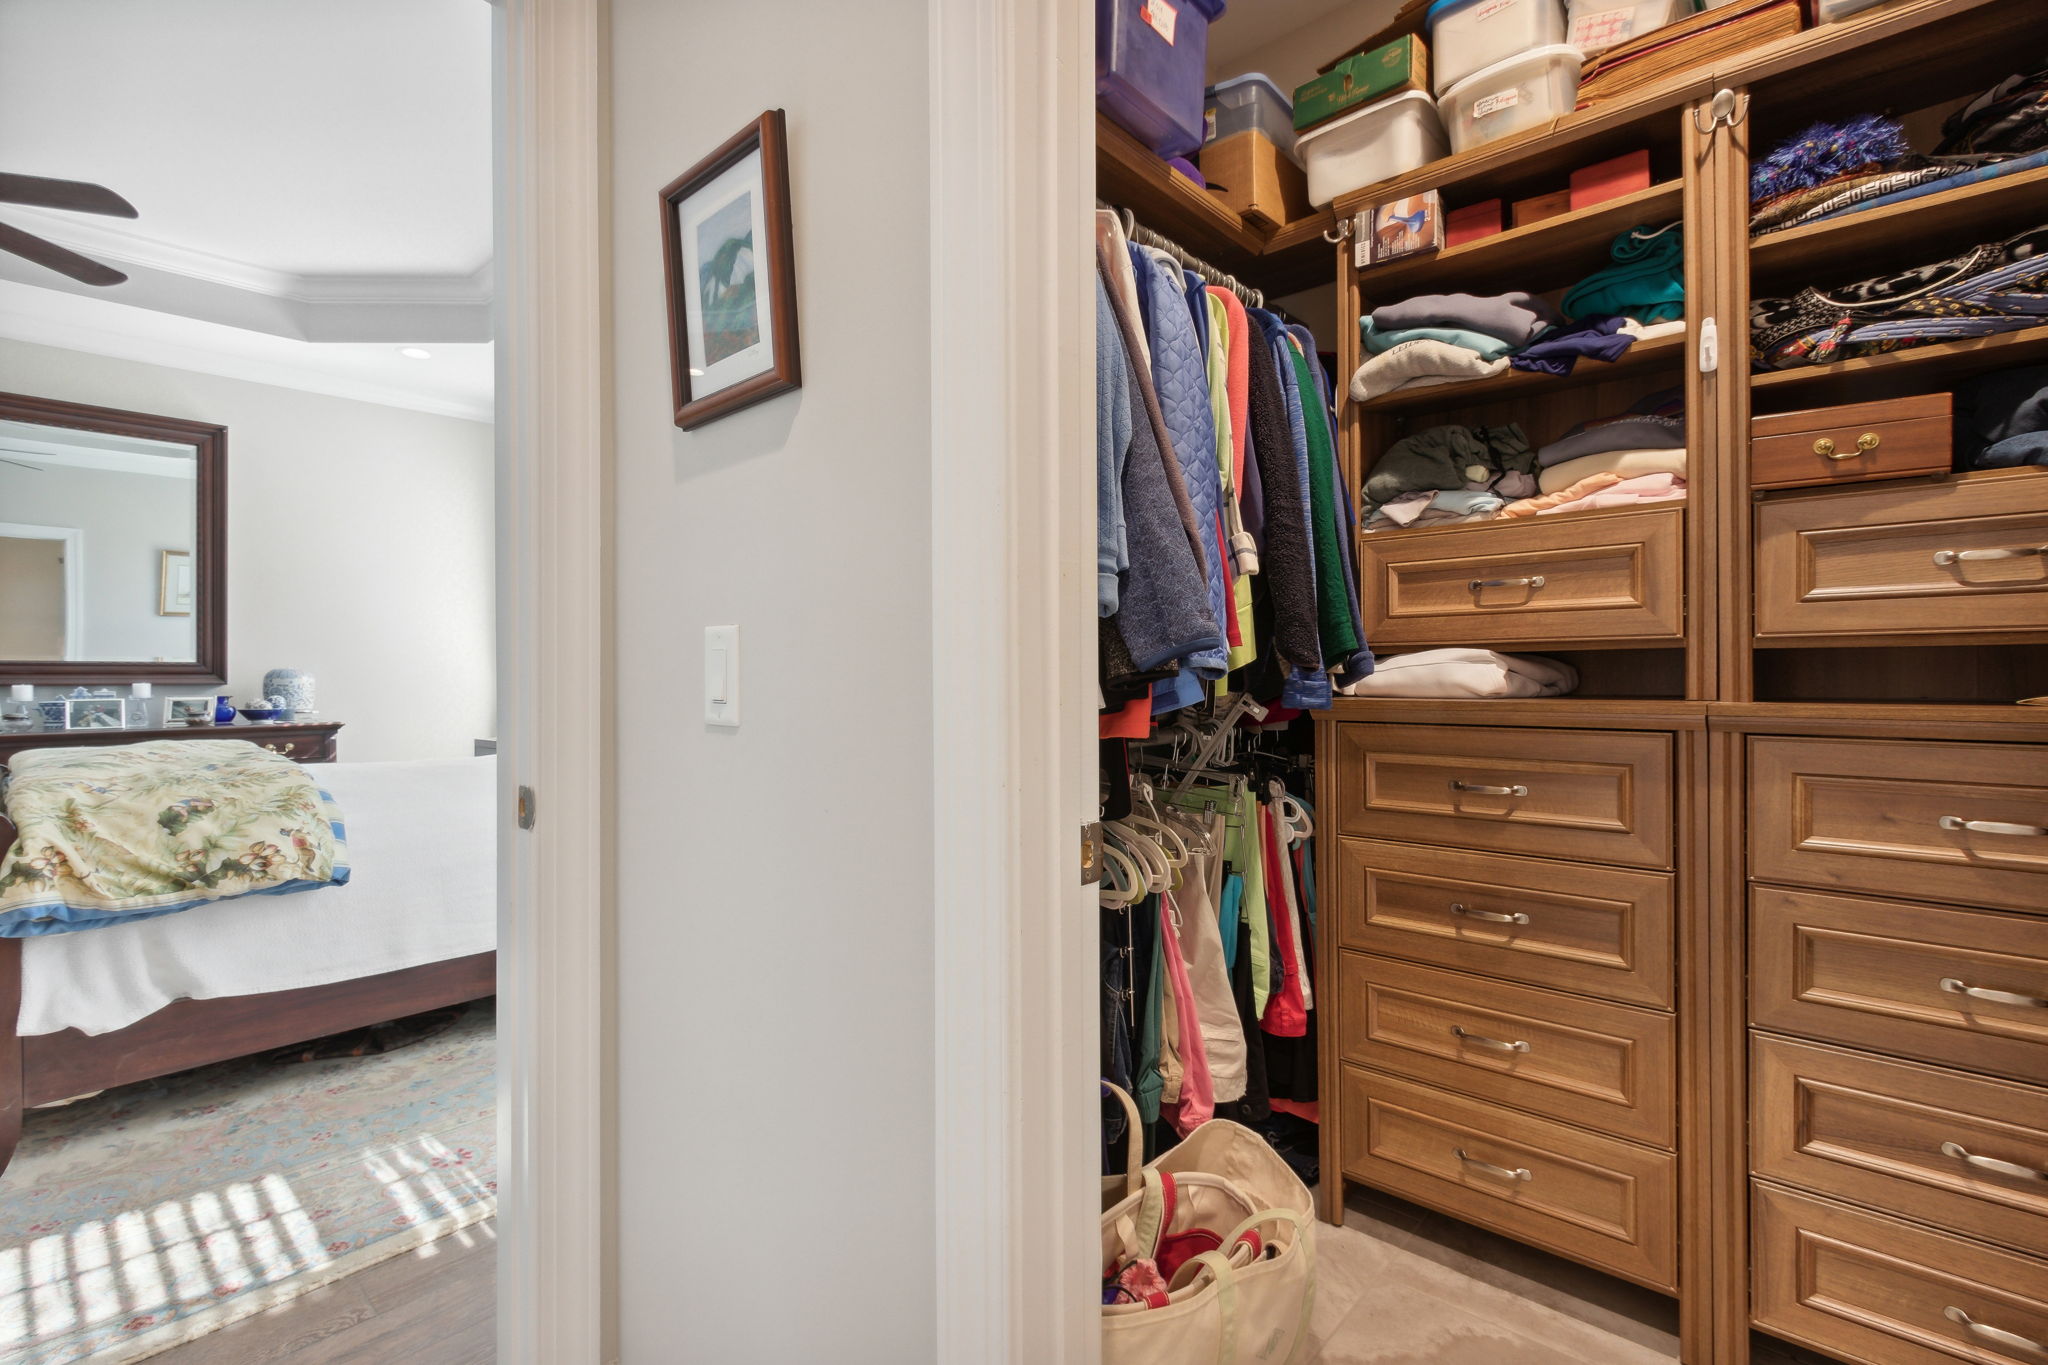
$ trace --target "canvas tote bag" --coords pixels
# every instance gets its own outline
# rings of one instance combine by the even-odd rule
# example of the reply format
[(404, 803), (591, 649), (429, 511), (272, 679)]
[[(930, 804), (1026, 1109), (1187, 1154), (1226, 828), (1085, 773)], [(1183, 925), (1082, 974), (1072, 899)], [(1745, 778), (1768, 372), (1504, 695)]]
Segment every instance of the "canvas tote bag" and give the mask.
[(1124, 1192), (1101, 1216), (1104, 1276), (1134, 1256), (1154, 1256), (1164, 1238), (1194, 1228), (1213, 1229), (1222, 1245), (1188, 1260), (1169, 1282), (1165, 1304), (1117, 1304), (1102, 1307), (1103, 1365), (1292, 1365), (1307, 1355), (1315, 1281), (1312, 1206), (1307, 1187), (1257, 1133), (1227, 1120), (1210, 1120), (1149, 1164), (1141, 1164), (1141, 1122), (1134, 1103), (1119, 1087), (1104, 1084), (1124, 1104), (1130, 1129), (1125, 1176), (1111, 1178)]

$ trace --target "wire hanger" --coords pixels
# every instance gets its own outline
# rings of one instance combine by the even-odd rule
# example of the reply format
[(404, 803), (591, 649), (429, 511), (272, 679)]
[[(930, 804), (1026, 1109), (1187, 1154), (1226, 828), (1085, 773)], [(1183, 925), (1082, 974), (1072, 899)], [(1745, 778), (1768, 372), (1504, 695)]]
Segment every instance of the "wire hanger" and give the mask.
[(1230, 290), (1249, 308), (1266, 308), (1264, 291), (1245, 284), (1233, 275), (1207, 262), (1162, 233), (1137, 222), (1134, 213), (1128, 207), (1118, 208), (1098, 199), (1097, 207), (1117, 214), (1124, 228), (1126, 238), (1134, 243), (1162, 250), (1206, 282)]

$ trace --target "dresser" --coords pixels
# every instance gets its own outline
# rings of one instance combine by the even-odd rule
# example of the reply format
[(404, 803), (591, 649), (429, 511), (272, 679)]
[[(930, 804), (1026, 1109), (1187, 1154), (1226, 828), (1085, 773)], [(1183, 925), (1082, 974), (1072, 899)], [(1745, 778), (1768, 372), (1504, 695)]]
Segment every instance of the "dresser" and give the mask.
[(244, 739), (303, 763), (333, 762), (338, 757), (338, 733), (344, 722), (312, 721), (261, 725), (241, 723), (226, 726), (112, 730), (44, 731), (0, 734), (0, 767), (4, 767), (14, 755), (25, 750), (57, 747), (121, 745), (151, 740)]

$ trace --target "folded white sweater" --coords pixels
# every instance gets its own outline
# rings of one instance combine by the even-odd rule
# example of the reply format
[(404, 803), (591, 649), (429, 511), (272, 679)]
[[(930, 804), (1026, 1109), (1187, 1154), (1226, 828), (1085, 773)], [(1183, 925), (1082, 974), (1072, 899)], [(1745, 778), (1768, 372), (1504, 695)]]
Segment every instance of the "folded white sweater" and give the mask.
[(1487, 698), (1526, 698), (1564, 695), (1578, 686), (1577, 671), (1567, 663), (1538, 656), (1504, 654), (1481, 649), (1444, 648), (1379, 659), (1373, 674), (1341, 686), (1342, 695), (1361, 697)]

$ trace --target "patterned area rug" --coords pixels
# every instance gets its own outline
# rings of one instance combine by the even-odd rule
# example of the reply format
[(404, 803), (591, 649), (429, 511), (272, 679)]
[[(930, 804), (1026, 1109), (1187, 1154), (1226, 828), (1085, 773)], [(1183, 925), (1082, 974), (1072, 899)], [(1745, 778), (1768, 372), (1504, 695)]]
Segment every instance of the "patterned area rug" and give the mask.
[(494, 1215), (496, 1204), (493, 1009), (489, 1001), (474, 1004), (456, 1025), (414, 1047), (373, 1055), (291, 1064), (248, 1058), (112, 1091), (65, 1107), (31, 1112), (19, 1153), (0, 1181), (0, 1361), (7, 1365), (113, 1364), (141, 1360)]

